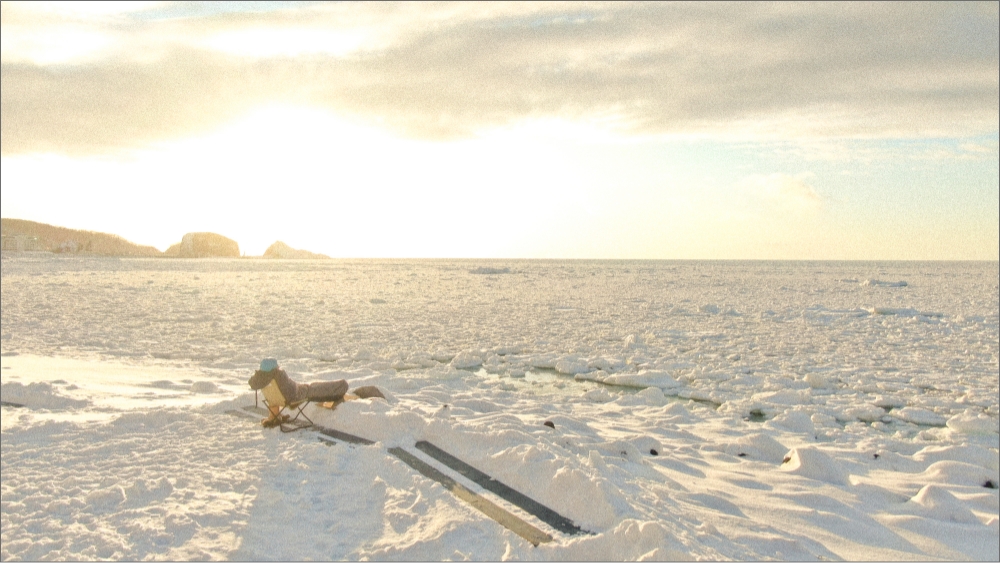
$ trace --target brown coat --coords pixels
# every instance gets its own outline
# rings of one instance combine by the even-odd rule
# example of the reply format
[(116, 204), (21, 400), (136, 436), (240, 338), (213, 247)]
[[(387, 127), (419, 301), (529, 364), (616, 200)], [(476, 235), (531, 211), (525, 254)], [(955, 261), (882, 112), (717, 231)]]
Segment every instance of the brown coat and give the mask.
[(293, 381), (283, 369), (276, 369), (266, 372), (257, 370), (249, 380), (250, 387), (254, 390), (264, 389), (273, 379), (288, 403), (296, 403), (304, 400), (329, 401), (339, 400), (348, 391), (348, 383), (344, 380), (316, 382), (309, 384), (303, 384)]

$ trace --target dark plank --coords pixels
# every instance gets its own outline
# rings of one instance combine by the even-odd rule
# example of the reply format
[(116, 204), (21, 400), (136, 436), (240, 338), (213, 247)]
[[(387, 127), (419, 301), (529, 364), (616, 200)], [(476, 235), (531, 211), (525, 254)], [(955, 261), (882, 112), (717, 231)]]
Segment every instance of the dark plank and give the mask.
[(315, 428), (322, 434), (329, 437), (346, 442), (355, 444), (370, 445), (375, 444), (374, 441), (348, 433), (324, 427), (316, 426)]
[(398, 447), (388, 448), (388, 452), (395, 456), (414, 469), (425, 476), (440, 483), (453, 494), (473, 507), (523, 538), (536, 547), (540, 543), (552, 541), (552, 537), (487, 499), (471, 491), (435, 468), (403, 449)]
[(257, 415), (242, 409), (233, 409), (225, 411), (227, 415), (228, 414), (245, 418), (252, 418), (256, 419)]
[(420, 441), (414, 446), (418, 449), (487, 490), (531, 514), (561, 532), (570, 535), (588, 533), (562, 515), (484, 473), (427, 441)]

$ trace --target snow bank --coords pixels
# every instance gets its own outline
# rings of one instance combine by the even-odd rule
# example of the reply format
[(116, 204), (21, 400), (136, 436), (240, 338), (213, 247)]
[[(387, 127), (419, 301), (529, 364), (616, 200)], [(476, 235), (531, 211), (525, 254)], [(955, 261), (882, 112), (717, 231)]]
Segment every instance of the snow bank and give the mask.
[(782, 471), (833, 484), (843, 486), (850, 484), (848, 472), (838, 463), (828, 455), (822, 451), (813, 447), (801, 447), (792, 449), (785, 457), (781, 467)]
[(0, 401), (26, 406), (32, 408), (59, 410), (74, 409), (83, 407), (89, 404), (87, 400), (68, 397), (51, 384), (46, 382), (36, 382), (25, 385), (19, 382), (12, 382), (0, 384)]

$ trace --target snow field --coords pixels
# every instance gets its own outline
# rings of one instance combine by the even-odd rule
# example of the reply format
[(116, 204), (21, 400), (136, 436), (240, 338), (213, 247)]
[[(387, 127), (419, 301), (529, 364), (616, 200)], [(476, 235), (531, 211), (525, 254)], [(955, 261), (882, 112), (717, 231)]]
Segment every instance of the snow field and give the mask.
[[(296, 262), (19, 258), (3, 261), (2, 400), (26, 407), (3, 406), (2, 558), (559, 559), (990, 559), (998, 550), (998, 495), (998, 431), (998, 301), (996, 264), (739, 263), (371, 261)], [(426, 439), (577, 522), (594, 535), (562, 536), (536, 549), (385, 452)], [(376, 446), (326, 445), (307, 432), (284, 435), (224, 412), (253, 401), (245, 382), (261, 357), (274, 356), (299, 381), (347, 378), (352, 386), (378, 384), (389, 400), (346, 402), (334, 412), (308, 407), (316, 422), (376, 440)]]
[[(164, 409), (150, 412), (123, 413), (109, 423), (80, 423), (48, 421), (35, 425), (20, 426), (16, 432), (4, 432), (2, 463), (2, 517), (3, 539), (0, 557), (5, 560), (24, 559), (213, 559), (238, 545), (260, 482), (261, 465), (277, 457), (276, 449), (265, 447), (277, 437), (246, 432), (246, 425), (226, 417)], [(17, 412), (4, 407), (3, 417), (17, 417)]]

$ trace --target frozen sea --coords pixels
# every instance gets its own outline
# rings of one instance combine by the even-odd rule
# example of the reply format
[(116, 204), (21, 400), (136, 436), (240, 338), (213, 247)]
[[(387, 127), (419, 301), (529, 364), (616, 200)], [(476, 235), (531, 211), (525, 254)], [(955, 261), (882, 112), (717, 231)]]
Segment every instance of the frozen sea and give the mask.
[[(655, 261), (116, 259), (27, 254), (2, 256), (0, 559), (390, 559), (394, 560), (963, 559), (995, 560), (1000, 547), (998, 455), (998, 262), (751, 262)], [(246, 381), (263, 357), (273, 357), (300, 382), (347, 378), (352, 387), (378, 384), (388, 399), (350, 401), (333, 410), (307, 407), (315, 422), (377, 441), (371, 446), (327, 443), (310, 430), (285, 434), (226, 412), (255, 401)], [(535, 547), (387, 452), (398, 446), (431, 463), (414, 445), (429, 439), (486, 473), (571, 519), (589, 534), (565, 535), (445, 468), (443, 472), (551, 535), (553, 540)]]

